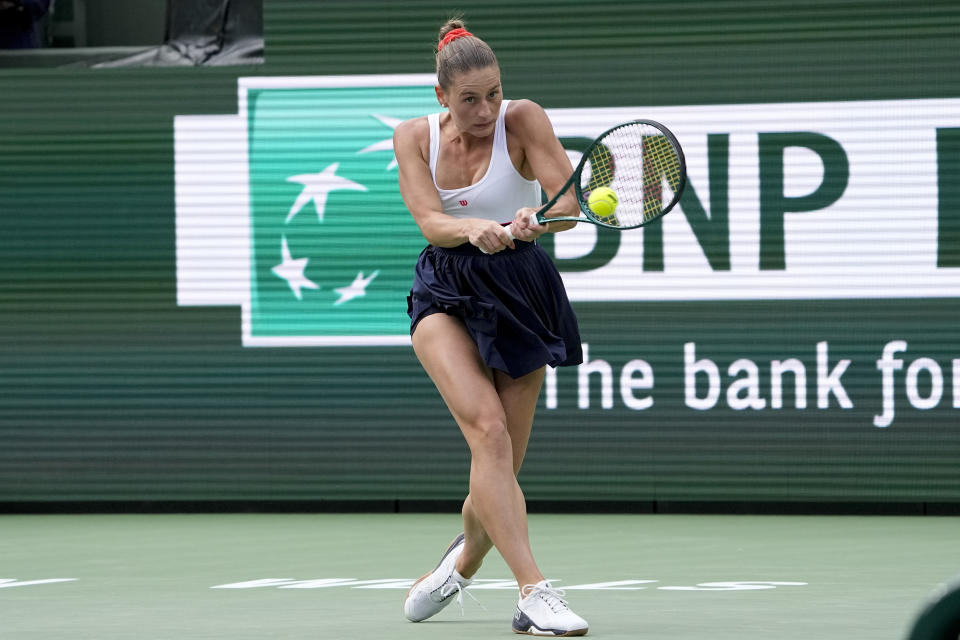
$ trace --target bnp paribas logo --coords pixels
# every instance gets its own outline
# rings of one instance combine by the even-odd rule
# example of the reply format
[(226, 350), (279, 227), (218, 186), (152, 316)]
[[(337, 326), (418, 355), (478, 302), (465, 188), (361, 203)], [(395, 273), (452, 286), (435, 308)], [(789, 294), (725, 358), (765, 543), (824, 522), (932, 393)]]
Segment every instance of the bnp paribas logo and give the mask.
[(417, 255), (426, 243), (400, 198), (392, 136), (398, 123), (437, 110), (433, 75), (393, 76), (246, 78), (239, 80), (238, 114), (225, 116), (183, 115), (175, 119), (178, 303), (182, 305), (240, 305), (244, 346), (319, 345), (386, 345), (410, 343), (406, 301)]

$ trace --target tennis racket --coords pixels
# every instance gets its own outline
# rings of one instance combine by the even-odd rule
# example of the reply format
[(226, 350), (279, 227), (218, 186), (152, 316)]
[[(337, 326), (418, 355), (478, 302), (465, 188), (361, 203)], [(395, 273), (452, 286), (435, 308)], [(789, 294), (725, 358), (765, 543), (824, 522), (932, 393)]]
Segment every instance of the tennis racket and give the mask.
[[(686, 184), (686, 170), (683, 152), (674, 134), (661, 124), (650, 120), (634, 120), (613, 127), (602, 133), (585, 152), (569, 179), (558, 193), (529, 218), (540, 224), (562, 221), (585, 222), (607, 228), (623, 230), (641, 227), (668, 213), (679, 201)], [(546, 217), (546, 213), (572, 185), (582, 216), (576, 217)], [(618, 202), (613, 210), (602, 215), (592, 210), (589, 201), (591, 192), (601, 187), (607, 187), (615, 192)], [(511, 239), (515, 239), (509, 226), (505, 229)]]

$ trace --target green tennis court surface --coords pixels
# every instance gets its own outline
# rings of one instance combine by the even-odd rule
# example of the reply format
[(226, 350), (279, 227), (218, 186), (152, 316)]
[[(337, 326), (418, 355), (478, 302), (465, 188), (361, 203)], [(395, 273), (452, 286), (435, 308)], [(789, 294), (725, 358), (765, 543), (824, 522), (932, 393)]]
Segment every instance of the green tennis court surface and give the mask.
[[(400, 605), (410, 583), (435, 565), (439, 555), (460, 528), (455, 515), (250, 515), (0, 516), (0, 638), (91, 639), (432, 638), (508, 638), (516, 594), (503, 561), (493, 551), (470, 590), (486, 610), (465, 597), (463, 616), (455, 602), (434, 619), (414, 625), (403, 618)], [(566, 593), (573, 608), (591, 623), (591, 637), (614, 639), (863, 639), (904, 638), (920, 608), (935, 588), (960, 573), (960, 519), (924, 517), (688, 516), (668, 515), (530, 516), (534, 549), (541, 567)]]

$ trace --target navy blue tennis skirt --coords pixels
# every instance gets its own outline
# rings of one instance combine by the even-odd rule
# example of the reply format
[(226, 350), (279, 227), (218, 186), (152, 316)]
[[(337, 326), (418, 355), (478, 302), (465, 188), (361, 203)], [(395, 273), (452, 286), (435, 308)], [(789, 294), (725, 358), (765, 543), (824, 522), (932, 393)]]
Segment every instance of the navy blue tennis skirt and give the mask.
[(414, 282), (407, 302), (412, 334), (420, 320), (433, 313), (445, 313), (461, 319), (474, 339), (486, 364), (517, 379), (546, 365), (557, 367), (582, 363), (582, 352), (577, 320), (556, 267), (543, 249), (535, 243), (516, 240), (514, 250), (508, 249), (487, 256), (469, 242), (452, 248), (429, 246), (422, 251), (416, 266)]

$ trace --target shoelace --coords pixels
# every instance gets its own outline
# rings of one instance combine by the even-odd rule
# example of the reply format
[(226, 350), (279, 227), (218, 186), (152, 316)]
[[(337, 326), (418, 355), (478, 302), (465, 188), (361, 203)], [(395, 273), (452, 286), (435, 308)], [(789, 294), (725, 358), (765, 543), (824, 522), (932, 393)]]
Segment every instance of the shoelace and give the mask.
[(457, 593), (457, 598), (456, 600), (460, 609), (461, 616), (463, 617), (465, 613), (463, 602), (463, 594), (465, 593), (476, 602), (478, 606), (485, 611), (487, 610), (473, 594), (463, 588), (459, 582), (453, 581), (454, 582), (449, 582), (441, 586), (440, 593), (442, 599), (449, 597), (455, 590)]
[(567, 602), (563, 599), (565, 595), (565, 590), (557, 589), (545, 582), (534, 585), (525, 585), (521, 591), (522, 597), (528, 597), (535, 594), (541, 598), (551, 609), (554, 613), (558, 613), (569, 608)]

